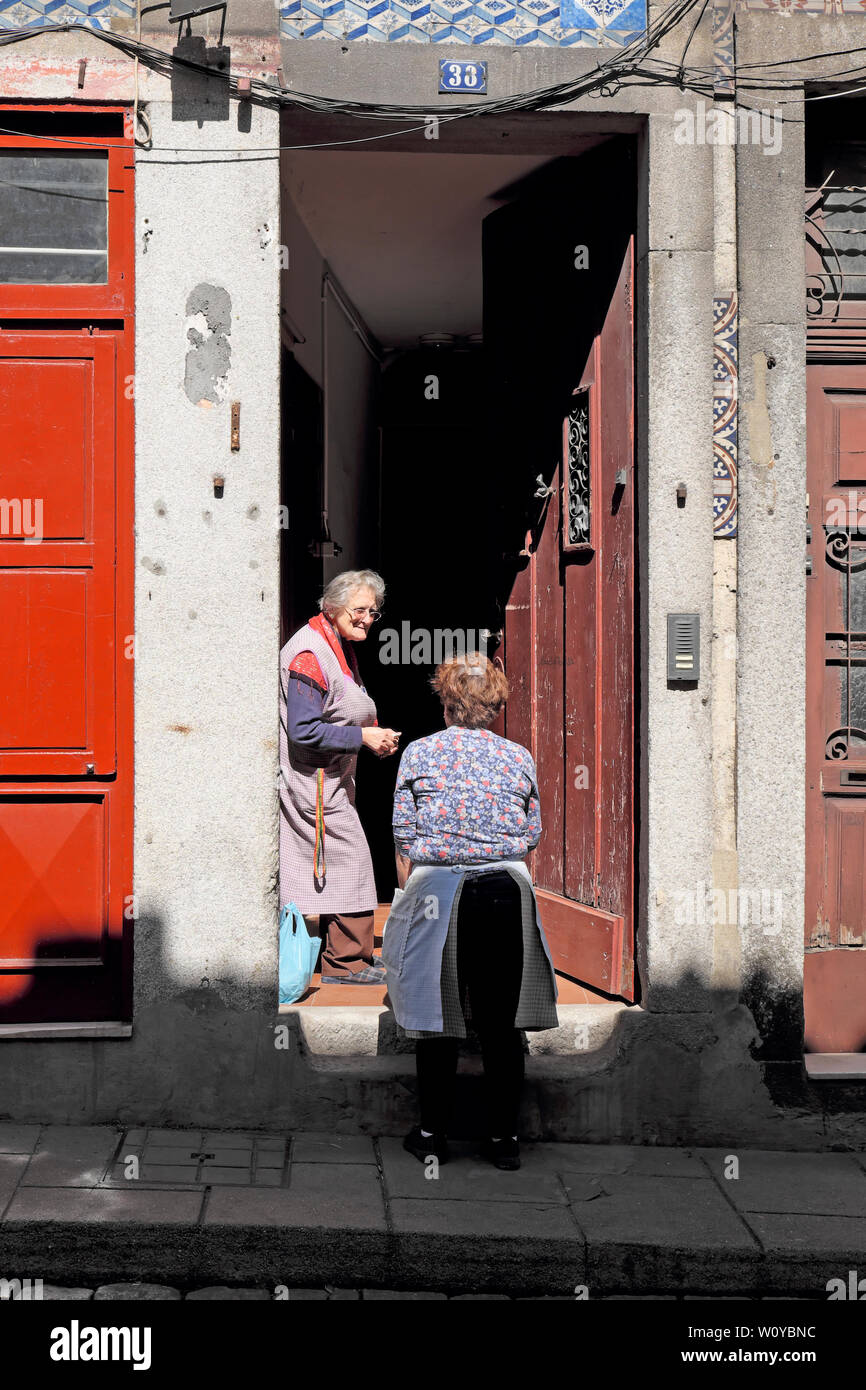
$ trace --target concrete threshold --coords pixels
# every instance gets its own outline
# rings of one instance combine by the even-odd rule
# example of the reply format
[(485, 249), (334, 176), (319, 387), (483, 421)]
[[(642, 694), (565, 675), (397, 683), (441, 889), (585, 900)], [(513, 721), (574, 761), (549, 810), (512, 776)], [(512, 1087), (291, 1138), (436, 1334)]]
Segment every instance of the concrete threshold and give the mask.
[(804, 1063), (807, 1076), (813, 1081), (866, 1081), (866, 1053), (816, 1053), (804, 1055)]
[(188, 1290), (206, 1284), (300, 1288), (324, 1286), (602, 1298), (611, 1296), (827, 1298), (829, 1284), (866, 1265), (866, 1168), (859, 1154), (740, 1150), (738, 1181), (730, 1181), (730, 1154), (723, 1149), (548, 1143), (524, 1145), (520, 1172), (501, 1172), (479, 1159), (472, 1143), (453, 1144), (451, 1161), (436, 1168), (406, 1154), (399, 1139), (328, 1133), (275, 1134), (0, 1124), (0, 1241), (4, 1270), (45, 1284), (83, 1286), (142, 1280)]
[[(279, 1008), (279, 1021), (297, 1030), (302, 1052), (312, 1059), (378, 1057), (414, 1053), (414, 1042), (401, 1034), (391, 1009), (386, 1006), (330, 1006), (315, 1007), (284, 1005)], [(529, 1056), (585, 1057), (601, 1051), (610, 1040), (622, 1014), (631, 1015), (643, 1012), (637, 1007), (617, 1001), (603, 1004), (575, 1004), (558, 1006), (559, 1028), (526, 1034)]]
[(95, 1022), (62, 1022), (50, 1023), (0, 1024), (0, 1040), (105, 1039), (127, 1039), (132, 1037), (133, 1024), (117, 1021), (97, 1021)]

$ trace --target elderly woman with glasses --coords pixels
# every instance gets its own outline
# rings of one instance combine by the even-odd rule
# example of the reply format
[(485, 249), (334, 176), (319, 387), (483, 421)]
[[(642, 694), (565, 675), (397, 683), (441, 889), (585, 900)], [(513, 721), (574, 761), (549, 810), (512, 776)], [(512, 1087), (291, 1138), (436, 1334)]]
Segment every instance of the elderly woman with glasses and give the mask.
[(386, 586), (378, 574), (368, 569), (343, 572), (330, 581), (318, 603), (321, 611), (291, 637), (280, 653), (281, 717), (280, 721), (281, 813), (280, 836), (280, 907), (293, 902), (303, 915), (319, 915), (319, 933), (323, 941), (322, 982), (354, 985), (385, 984), (384, 970), (373, 957), (374, 917), (377, 895), (369, 847), (355, 807), (355, 777), (358, 751), (364, 745), (381, 758), (397, 752), (399, 732), (377, 726), (376, 707), (362, 684), (352, 644), (366, 639), (370, 626), (378, 620)]
[(420, 1122), (405, 1138), (403, 1147), (423, 1162), (433, 1154), (443, 1163), (449, 1156), (447, 1138), (460, 1045), (468, 1016), (481, 1043), (488, 1114), (483, 1153), (499, 1169), (519, 1168), (518, 1115), (524, 1077), (523, 1031), (557, 1027), (555, 975), (525, 858), (541, 837), (541, 816), (535, 764), (529, 750), (491, 731), (509, 693), (504, 671), (480, 653), (445, 660), (431, 682), (443, 703), (445, 729), (407, 745), (398, 771), (393, 820), (399, 886), (386, 927), (383, 946), (389, 994), (397, 1023), (415, 1042)]

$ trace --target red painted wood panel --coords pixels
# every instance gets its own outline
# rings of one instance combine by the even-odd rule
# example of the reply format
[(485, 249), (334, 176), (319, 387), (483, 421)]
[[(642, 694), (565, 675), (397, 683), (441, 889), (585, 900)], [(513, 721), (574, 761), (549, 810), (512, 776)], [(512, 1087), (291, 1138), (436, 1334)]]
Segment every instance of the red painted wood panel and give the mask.
[[(0, 877), (7, 887), (3, 909), (3, 970), (71, 957), (70, 942), (76, 942), (75, 955), (92, 960), (101, 957), (102, 932), (93, 932), (93, 922), (103, 923), (106, 887), (105, 797), (0, 797)], [(0, 999), (9, 999), (21, 988), (21, 981), (3, 973), (0, 977)]]
[(805, 1034), (805, 1048), (807, 1052), (857, 1053), (866, 1051), (866, 1013), (863, 1005), (866, 998), (866, 949), (836, 949), (808, 953), (805, 958), (804, 983), (806, 1017)]
[[(600, 500), (602, 505), (601, 546), (598, 562), (601, 591), (601, 677), (599, 806), (598, 907), (624, 917), (628, 939), (622, 943), (626, 974), (619, 984), (625, 994), (631, 989), (630, 965), (633, 954), (633, 914), (630, 910), (634, 875), (634, 783), (632, 751), (634, 743), (634, 500), (633, 373), (621, 365), (631, 362), (633, 337), (632, 306), (633, 244), (629, 243), (600, 338)], [(623, 469), (626, 482), (618, 486), (615, 478)]]
[(538, 885), (560, 894), (564, 891), (565, 818), (565, 784), (563, 680), (564, 611), (563, 590), (560, 572), (561, 534), (558, 492), (561, 473), (557, 469), (550, 483), (556, 490), (550, 502), (534, 559), (535, 587), (535, 640), (536, 686), (533, 721), (537, 724), (537, 767), (539, 786), (544, 788), (542, 837), (535, 854), (534, 873)]
[[(85, 540), (91, 482), (88, 443), (89, 430), (88, 407), (92, 388), (88, 361), (78, 360), (44, 360), (36, 373), (30, 361), (4, 357), (0, 374), (0, 431), (4, 440), (14, 441), (14, 448), (3, 449), (2, 486), (4, 498), (38, 498), (39, 534), (46, 539)], [(25, 537), (29, 529), (29, 544), (35, 544), (33, 519), (28, 528), (0, 530), (0, 540), (12, 535)]]
[[(134, 585), (133, 374), (133, 174), (131, 110), (123, 107), (124, 138), (94, 140), (108, 151), (109, 281), (104, 285), (0, 285), (0, 432), (4, 440), (1, 491), (5, 497), (36, 497), (42, 504), (42, 534), (38, 541), (0, 523), (0, 597), (5, 622), (0, 629), (0, 883), (0, 1023), (95, 1021), (131, 1017)], [(0, 135), (0, 146), (22, 150), (79, 150), (86, 141), (64, 141), (55, 132), (51, 139)], [(54, 108), (30, 106), (24, 115)]]
[(609, 994), (617, 994), (622, 971), (623, 919), (591, 907), (575, 903), (562, 896), (538, 888), (537, 897), (546, 935), (559, 970), (571, 977), (581, 979), (591, 974), (595, 988)]
[(503, 661), (506, 667), (509, 684), (509, 699), (506, 706), (506, 737), (528, 748), (535, 755), (535, 739), (532, 717), (534, 694), (534, 610), (533, 570), (528, 563), (517, 575), (506, 608), (506, 623)]
[[(0, 776), (105, 775), (115, 771), (115, 488), (116, 342), (111, 335), (7, 332), (0, 339), (0, 435), (4, 440), (4, 495), (43, 515), (43, 538), (0, 534), (0, 599), (10, 615), (9, 629), (0, 640), (5, 659), (0, 667)], [(23, 486), (20, 496), (6, 489), (6, 460), (11, 478)], [(69, 521), (83, 533), (79, 542), (64, 536)], [(82, 501), (71, 506), (73, 490)]]
[[(11, 751), (28, 754), (27, 767), (39, 767), (41, 749), (86, 751), (87, 747), (87, 577), (85, 571), (13, 569), (0, 572), (0, 610), (5, 616), (0, 628), (0, 759)], [(6, 766), (14, 769), (14, 761), (6, 758)]]

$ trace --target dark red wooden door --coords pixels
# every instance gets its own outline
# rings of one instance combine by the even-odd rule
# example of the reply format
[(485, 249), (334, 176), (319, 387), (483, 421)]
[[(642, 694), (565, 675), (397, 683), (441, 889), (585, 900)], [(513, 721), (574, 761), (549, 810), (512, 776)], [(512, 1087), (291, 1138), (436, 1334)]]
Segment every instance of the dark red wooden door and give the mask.
[(505, 418), (499, 441), (518, 556), (505, 612), (504, 659), (511, 688), (504, 733), (533, 750), (539, 777), (545, 831), (531, 866), (557, 969), (608, 994), (634, 999), (634, 558), (633, 294), (634, 172), (631, 142), (615, 139), (579, 158), (559, 160), (522, 197), (485, 219), (485, 342), (491, 361), (493, 399), (500, 395)]
[(866, 1049), (866, 363), (810, 362), (808, 369), (808, 475), (811, 572), (807, 578), (807, 804), (806, 927), (804, 976), (805, 1036), (807, 1052), (858, 1052)]

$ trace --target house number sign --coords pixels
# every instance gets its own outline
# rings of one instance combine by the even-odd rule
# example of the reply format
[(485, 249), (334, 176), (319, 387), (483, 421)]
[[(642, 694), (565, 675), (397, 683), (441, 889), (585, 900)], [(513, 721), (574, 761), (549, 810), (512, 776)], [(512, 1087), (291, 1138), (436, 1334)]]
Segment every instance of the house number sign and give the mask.
[(440, 60), (439, 92), (469, 92), (479, 94), (487, 94), (487, 62), (458, 62), (447, 60)]

